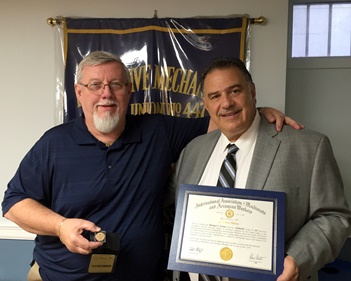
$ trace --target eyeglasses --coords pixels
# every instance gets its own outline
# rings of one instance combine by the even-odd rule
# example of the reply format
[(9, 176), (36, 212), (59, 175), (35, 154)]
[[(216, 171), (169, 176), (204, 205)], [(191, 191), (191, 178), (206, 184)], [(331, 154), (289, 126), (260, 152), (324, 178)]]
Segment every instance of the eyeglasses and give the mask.
[(123, 89), (129, 83), (122, 83), (118, 81), (113, 81), (109, 83), (106, 84), (102, 82), (96, 81), (92, 82), (90, 82), (87, 84), (77, 83), (80, 85), (84, 86), (94, 94), (98, 95), (102, 95), (103, 91), (104, 90), (107, 85), (112, 93), (117, 93)]

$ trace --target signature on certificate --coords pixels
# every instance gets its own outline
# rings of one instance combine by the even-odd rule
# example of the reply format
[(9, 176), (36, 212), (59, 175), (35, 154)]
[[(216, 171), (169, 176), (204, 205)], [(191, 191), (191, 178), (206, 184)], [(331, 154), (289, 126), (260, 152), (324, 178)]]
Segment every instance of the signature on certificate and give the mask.
[(197, 254), (200, 254), (203, 250), (203, 248), (197, 247), (190, 247), (189, 250), (189, 252)]
[(250, 260), (255, 262), (259, 262), (263, 261), (263, 260), (265, 257), (258, 255), (260, 254), (251, 253), (249, 257)]

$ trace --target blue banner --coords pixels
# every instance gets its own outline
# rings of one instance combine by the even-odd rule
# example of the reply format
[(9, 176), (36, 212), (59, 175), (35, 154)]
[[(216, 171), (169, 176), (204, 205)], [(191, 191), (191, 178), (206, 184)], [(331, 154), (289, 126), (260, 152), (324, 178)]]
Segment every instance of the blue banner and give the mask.
[(223, 56), (233, 56), (245, 60), (245, 48), (248, 20), (245, 16), (235, 18), (204, 18), (122, 19), (82, 19), (64, 18), (64, 24), (65, 84), (66, 106), (64, 110), (64, 123), (76, 117), (81, 113), (74, 93), (75, 73), (79, 62), (89, 53), (96, 50), (108, 51), (118, 55), (130, 70), (133, 88), (128, 113), (133, 115), (161, 113), (167, 115), (195, 118), (202, 117), (207, 114), (203, 106), (200, 95), (200, 80), (202, 71), (212, 58)]

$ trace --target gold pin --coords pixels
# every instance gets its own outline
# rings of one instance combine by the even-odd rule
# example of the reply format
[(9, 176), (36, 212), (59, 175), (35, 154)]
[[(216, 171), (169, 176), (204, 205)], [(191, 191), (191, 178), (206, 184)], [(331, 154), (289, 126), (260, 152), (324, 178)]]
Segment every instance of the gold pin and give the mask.
[(95, 232), (94, 239), (96, 241), (101, 242), (105, 242), (106, 240), (106, 236), (105, 232), (101, 231), (96, 233)]

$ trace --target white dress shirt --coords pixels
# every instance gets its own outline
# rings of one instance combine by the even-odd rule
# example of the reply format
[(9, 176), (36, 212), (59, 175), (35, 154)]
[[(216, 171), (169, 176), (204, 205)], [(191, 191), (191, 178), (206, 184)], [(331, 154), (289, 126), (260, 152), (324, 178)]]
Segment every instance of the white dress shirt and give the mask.
[[(237, 169), (236, 173), (235, 182), (235, 188), (245, 188), (246, 183), (251, 163), (254, 150), (256, 143), (259, 126), (261, 117), (256, 109), (256, 114), (253, 122), (249, 129), (234, 143), (239, 149), (236, 154)], [(227, 145), (231, 143), (223, 133), (222, 133), (214, 149), (200, 180), (199, 185), (216, 186), (218, 179), (222, 163), (227, 154)], [(197, 273), (189, 273), (191, 281), (198, 281), (199, 278)], [(222, 276), (222, 281), (227, 281), (230, 279)]]

